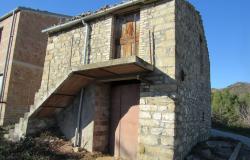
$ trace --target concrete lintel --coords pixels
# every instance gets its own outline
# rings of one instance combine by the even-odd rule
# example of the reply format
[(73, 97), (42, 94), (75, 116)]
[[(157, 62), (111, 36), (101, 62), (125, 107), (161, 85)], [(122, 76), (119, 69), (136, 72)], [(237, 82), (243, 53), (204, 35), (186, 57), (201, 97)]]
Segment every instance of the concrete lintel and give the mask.
[(144, 70), (153, 71), (153, 66), (150, 64), (146, 62), (140, 58), (136, 56), (129, 56), (131, 57), (126, 57), (122, 58), (114, 59), (102, 62), (88, 64), (77, 67), (73, 67), (72, 70), (74, 72), (87, 70), (100, 68), (111, 67), (119, 66), (124, 65), (134, 64), (144, 69)]

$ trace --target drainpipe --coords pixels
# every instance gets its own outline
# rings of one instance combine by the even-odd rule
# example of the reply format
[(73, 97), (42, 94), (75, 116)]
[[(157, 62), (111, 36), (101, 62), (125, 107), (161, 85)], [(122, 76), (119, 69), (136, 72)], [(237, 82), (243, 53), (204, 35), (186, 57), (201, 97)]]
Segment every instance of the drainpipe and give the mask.
[(89, 24), (82, 20), (82, 24), (86, 27), (85, 32), (84, 46), (83, 53), (83, 59), (84, 57), (83, 62), (84, 64), (88, 64), (88, 52), (89, 38), (90, 28)]
[(6, 56), (3, 75), (3, 80), (1, 86), (2, 84), (2, 88), (0, 96), (0, 102), (2, 106), (2, 103), (7, 103), (5, 102), (4, 101), (4, 93), (6, 82), (7, 77), (10, 57), (12, 46), (14, 34), (15, 25), (16, 21), (16, 13), (18, 10), (19, 9), (15, 9), (12, 14), (13, 18), (12, 16), (12, 21), (10, 33), (9, 38), (8, 46)]
[[(82, 118), (81, 120), (83, 105), (83, 101), (85, 90), (84, 88), (81, 89), (79, 105), (78, 109), (77, 122), (77, 126), (75, 132), (75, 138), (74, 147), (80, 147), (81, 143), (80, 141), (81, 141), (80, 133), (81, 127), (81, 122)], [(83, 64), (87, 64), (88, 53), (89, 36), (89, 32), (90, 28), (88, 23), (85, 23), (83, 20), (82, 23), (86, 28), (85, 32), (84, 47), (83, 52), (83, 56), (80, 57), (83, 57)], [(82, 63), (82, 60), (81, 61)]]
[(82, 118), (81, 120), (83, 105), (83, 101), (85, 90), (84, 88), (81, 89), (80, 98), (78, 110), (77, 121), (77, 127), (75, 133), (75, 141), (74, 146), (76, 147), (80, 147), (81, 143), (80, 141), (81, 139), (80, 134), (81, 130), (80, 132), (81, 128), (81, 122)]

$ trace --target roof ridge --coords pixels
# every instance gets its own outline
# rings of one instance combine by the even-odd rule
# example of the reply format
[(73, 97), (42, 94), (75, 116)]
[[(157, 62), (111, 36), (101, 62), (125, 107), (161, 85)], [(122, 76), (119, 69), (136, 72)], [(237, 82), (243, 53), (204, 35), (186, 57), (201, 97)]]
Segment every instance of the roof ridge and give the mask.
[(13, 12), (16, 12), (24, 10), (25, 11), (30, 11), (39, 13), (48, 15), (53, 16), (61, 17), (66, 18), (71, 18), (72, 16), (61, 14), (53, 12), (40, 10), (41, 9), (34, 9), (29, 7), (19, 6), (14, 9), (10, 11), (4, 15), (0, 17), (0, 22), (9, 17), (12, 16)]
[(136, 0), (123, 0), (117, 3), (109, 4), (107, 4), (105, 5), (96, 10), (83, 12), (75, 16), (74, 16), (70, 19), (67, 20), (70, 21), (71, 21), (82, 18), (89, 15), (97, 13), (101, 11), (103, 11), (110, 8), (115, 7), (122, 4), (126, 3), (130, 1), (138, 1)]
[(39, 8), (35, 9), (30, 7), (20, 6), (18, 6), (17, 9), (21, 10), (32, 11), (46, 14), (51, 15), (59, 16), (66, 17), (70, 17), (68, 18), (73, 17), (68, 15), (58, 13), (45, 10), (37, 9)]

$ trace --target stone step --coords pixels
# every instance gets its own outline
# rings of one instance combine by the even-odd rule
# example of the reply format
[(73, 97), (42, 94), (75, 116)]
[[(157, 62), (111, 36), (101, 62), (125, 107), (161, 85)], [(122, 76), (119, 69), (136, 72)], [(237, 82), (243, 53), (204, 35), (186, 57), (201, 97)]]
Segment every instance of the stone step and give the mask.
[(26, 112), (24, 115), (24, 119), (27, 120), (28, 120), (30, 112)]
[(24, 118), (22, 116), (20, 119), (19, 117), (19, 121), (20, 129), (21, 129), (23, 124)]
[(21, 117), (19, 120), (19, 124), (18, 122), (19, 126), (19, 132), (22, 132), (24, 120), (25, 119)]
[(19, 123), (16, 123), (15, 125), (14, 132), (17, 133), (20, 131), (20, 127)]
[(27, 120), (23, 118), (20, 118), (20, 122), (19, 123), (21, 127), (20, 126), (20, 130), (22, 133), (26, 130), (26, 126)]
[(10, 137), (10, 139), (11, 141), (16, 142), (20, 140), (20, 138), (19, 134), (14, 132), (13, 137)]
[(34, 105), (30, 105), (30, 110), (28, 111), (32, 112), (34, 109)]
[(24, 119), (21, 131), (22, 131), (23, 135), (27, 134), (26, 133), (28, 123), (28, 119)]
[(8, 134), (4, 134), (4, 139), (9, 139), (9, 132)]
[(21, 129), (22, 125), (21, 123), (16, 123), (15, 126), (13, 134), (10, 138), (10, 140), (15, 142), (19, 141), (22, 135), (23, 135), (22, 132), (22, 127)]
[(9, 139), (11, 140), (14, 136), (14, 129), (10, 129), (9, 131), (8, 138)]
[(40, 91), (41, 93), (40, 88), (38, 92), (36, 92), (34, 100), (36, 102), (40, 100), (41, 98)]
[(29, 114), (25, 113), (25, 117), (23, 118), (22, 116), (19, 120), (19, 123), (16, 123), (14, 127), (14, 129), (10, 129), (8, 134), (5, 134), (4, 137), (5, 138), (14, 142), (18, 141), (22, 138), (23, 138), (26, 132), (27, 125), (28, 121), (28, 115)]
[[(29, 106), (29, 112), (26, 112), (24, 115), (24, 117), (22, 117), (19, 119), (19, 123), (16, 123), (14, 127), (14, 129), (10, 129), (8, 134), (4, 135), (6, 138), (12, 141), (18, 141), (23, 137), (26, 135), (27, 128), (29, 121), (29, 117), (34, 111), (38, 109), (39, 108), (37, 108), (40, 103), (40, 102), (45, 100), (50, 92), (44, 93), (44, 91), (42, 90), (40, 91), (35, 94), (35, 99), (34, 104)], [(56, 88), (57, 85), (58, 87), (61, 83), (61, 82), (56, 85), (52, 86), (50, 90), (51, 92), (52, 94)], [(38, 105), (36, 105), (37, 103)]]

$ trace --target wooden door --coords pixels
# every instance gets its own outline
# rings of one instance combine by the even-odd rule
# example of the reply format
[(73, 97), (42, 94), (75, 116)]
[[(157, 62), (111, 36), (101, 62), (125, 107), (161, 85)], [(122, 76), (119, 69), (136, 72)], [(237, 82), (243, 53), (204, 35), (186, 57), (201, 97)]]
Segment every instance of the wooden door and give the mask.
[(136, 160), (137, 156), (138, 134), (138, 130), (139, 122), (138, 124), (139, 116), (139, 84), (125, 84), (123, 85), (117, 85), (112, 87), (112, 91), (111, 114), (111, 122), (110, 145), (110, 149), (111, 153), (118, 157), (131, 160)]
[(116, 58), (127, 57), (134, 55), (137, 55), (139, 50), (139, 41), (140, 21), (140, 14), (138, 13), (132, 13), (134, 14), (130, 14), (117, 17), (116, 24)]

